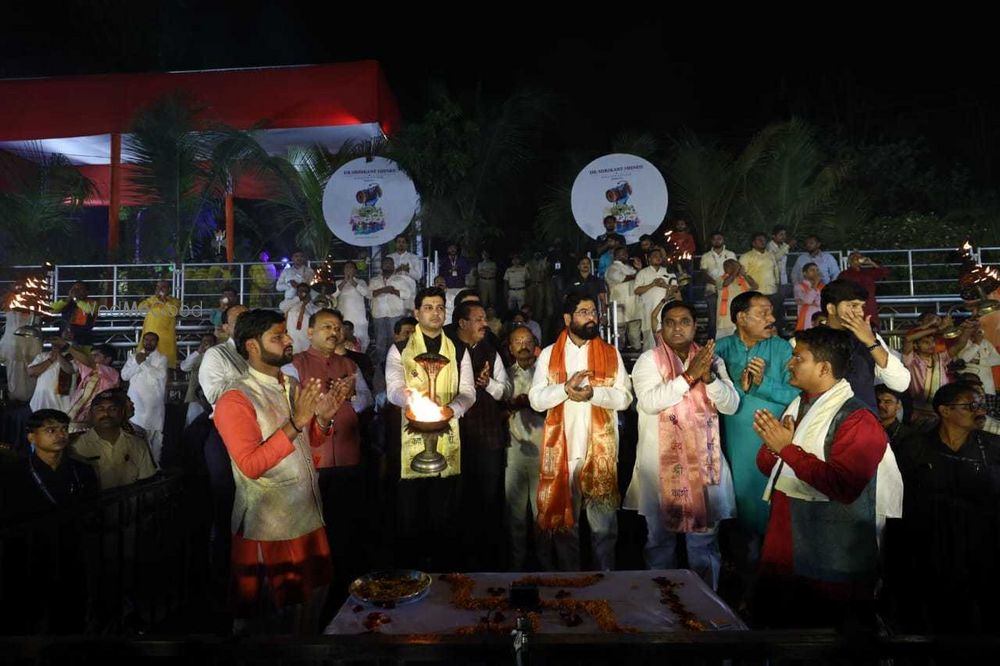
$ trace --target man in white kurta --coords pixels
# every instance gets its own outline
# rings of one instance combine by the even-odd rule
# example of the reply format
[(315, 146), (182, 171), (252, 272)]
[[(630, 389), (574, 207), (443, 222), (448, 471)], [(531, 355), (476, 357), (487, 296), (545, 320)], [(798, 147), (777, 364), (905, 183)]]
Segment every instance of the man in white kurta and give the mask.
[[(510, 445), (506, 453), (505, 488), (508, 527), (510, 539), (510, 568), (515, 571), (524, 570), (527, 562), (528, 529), (537, 516), (537, 492), (539, 480), (540, 453), (545, 416), (531, 408), (528, 396), (537, 366), (535, 357), (536, 343), (532, 331), (522, 326), (514, 329), (509, 336), (509, 351), (516, 361), (507, 368), (507, 375), (511, 384), (510, 414), (509, 423)], [(530, 510), (531, 524), (525, 517)], [(540, 550), (535, 538), (536, 551)]]
[[(684, 303), (676, 302), (662, 311), (661, 343), (657, 348), (643, 353), (634, 366), (632, 380), (638, 406), (639, 434), (635, 466), (623, 507), (637, 511), (647, 520), (647, 540), (644, 551), (647, 566), (652, 569), (672, 569), (677, 567), (676, 549), (678, 534), (684, 531), (689, 565), (713, 588), (717, 588), (721, 564), (718, 542), (718, 521), (735, 516), (735, 496), (730, 469), (721, 451), (718, 421), (718, 413), (734, 414), (739, 405), (739, 397), (721, 361), (714, 355), (714, 341), (701, 348), (693, 343), (696, 328), (694, 308)], [(670, 447), (679, 445), (684, 449), (676, 456), (672, 455)]]
[(640, 331), (641, 323), (639, 310), (634, 293), (634, 281), (641, 263), (638, 258), (629, 260), (627, 247), (620, 246), (614, 250), (614, 260), (605, 273), (605, 279), (608, 286), (609, 300), (616, 305), (617, 326), (620, 338), (627, 338), (628, 345), (633, 349), (641, 349)]
[(278, 278), (276, 285), (276, 289), (280, 292), (284, 292), (284, 299), (295, 298), (297, 288), (301, 284), (310, 285), (314, 276), (314, 271), (308, 264), (305, 253), (301, 251), (295, 251), (292, 256), (292, 263), (284, 268)]
[(310, 345), (310, 341), (308, 333), (308, 321), (312, 314), (320, 309), (312, 301), (311, 289), (308, 284), (300, 283), (293, 298), (285, 298), (279, 305), (280, 311), (286, 315), (286, 326), (288, 334), (292, 339), (293, 353), (300, 353), (308, 349)]
[(371, 278), (369, 289), (372, 316), (375, 330), (376, 363), (384, 364), (387, 351), (393, 342), (393, 327), (396, 320), (410, 313), (412, 309), (408, 310), (406, 304), (414, 300), (414, 293), (412, 289), (413, 281), (404, 274), (397, 274), (393, 260), (385, 256), (381, 262), (381, 274)]
[(640, 316), (640, 326), (643, 338), (642, 347), (644, 351), (656, 347), (657, 341), (651, 321), (651, 316), (654, 310), (659, 304), (676, 298), (679, 293), (677, 277), (663, 266), (664, 254), (662, 248), (654, 247), (650, 252), (648, 256), (649, 265), (637, 272), (634, 284), (634, 293), (639, 302)]
[(366, 313), (365, 301), (370, 295), (367, 283), (358, 277), (356, 264), (352, 261), (348, 261), (344, 268), (344, 279), (337, 283), (336, 287), (337, 309), (342, 313), (344, 321), (351, 321), (354, 325), (355, 338), (359, 341), (360, 347), (359, 351), (363, 353), (367, 350), (369, 340), (367, 311)]
[(143, 335), (142, 350), (138, 352), (130, 352), (127, 360), (121, 371), (121, 379), (129, 382), (128, 395), (136, 409), (130, 421), (146, 431), (155, 464), (159, 465), (162, 448), (163, 427), (165, 414), (167, 367), (167, 358), (156, 350), (159, 340), (157, 334), (150, 332)]
[(32, 412), (44, 409), (54, 409), (64, 412), (68, 412), (71, 402), (71, 386), (64, 379), (62, 391), (60, 387), (60, 374), (71, 375), (75, 372), (71, 361), (62, 354), (61, 350), (53, 349), (47, 352), (39, 352), (27, 367), (27, 376), (35, 380), (35, 386), (29, 404)]
[[(574, 292), (568, 296), (564, 304), (564, 322), (567, 328), (556, 343), (545, 348), (539, 356), (529, 395), (530, 406), (536, 411), (547, 412), (561, 406), (566, 445), (574, 524), (568, 529), (547, 531), (544, 536), (551, 540), (558, 568), (564, 570), (580, 570), (578, 522), (581, 510), (585, 512), (590, 528), (595, 567), (602, 570), (614, 569), (617, 534), (617, 509), (598, 505), (582, 493), (578, 484), (579, 476), (594, 440), (592, 436), (593, 407), (614, 411), (626, 410), (632, 402), (629, 379), (620, 354), (614, 349), (617, 365), (613, 385), (591, 386), (589, 379), (594, 369), (589, 367), (590, 346), (606, 344), (598, 338), (598, 305), (588, 296)], [(559, 345), (563, 345), (565, 382), (551, 381), (550, 359)], [(616, 414), (610, 420), (614, 450), (613, 454), (617, 459), (618, 426)]]
[(395, 239), (395, 252), (386, 255), (392, 259), (397, 272), (411, 278), (414, 282), (417, 289), (423, 286), (424, 271), (423, 268), (423, 259), (408, 250), (409, 243), (404, 236), (400, 236)]
[[(32, 314), (8, 309), (6, 316), (6, 325), (3, 336), (0, 340), (0, 361), (6, 366), (8, 396), (12, 401), (27, 402), (32, 398), (36, 383), (35, 377), (28, 373), (28, 366), (42, 350), (42, 342), (35, 336), (17, 336), (14, 332), (22, 326), (31, 324)], [(4, 303), (4, 308), (9, 308), (9, 303)]]

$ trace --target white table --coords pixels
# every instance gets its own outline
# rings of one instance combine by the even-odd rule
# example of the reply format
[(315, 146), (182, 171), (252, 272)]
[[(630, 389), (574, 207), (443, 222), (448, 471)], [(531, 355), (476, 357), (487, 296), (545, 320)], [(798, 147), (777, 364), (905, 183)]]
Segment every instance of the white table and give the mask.
[[(602, 599), (609, 602), (619, 625), (630, 627), (642, 633), (654, 633), (687, 631), (661, 600), (660, 588), (652, 579), (661, 576), (681, 585), (676, 592), (686, 609), (696, 615), (707, 631), (746, 630), (746, 626), (726, 604), (695, 574), (688, 570), (608, 571), (603, 579), (588, 587), (539, 587), (540, 599), (555, 599), (560, 589), (569, 592), (573, 600)], [(380, 608), (349, 598), (325, 630), (326, 635), (350, 635), (368, 633), (364, 623), (371, 612), (381, 612), (392, 620), (378, 628), (379, 633), (388, 635), (451, 634), (461, 627), (475, 626), (488, 611), (459, 609), (450, 603), (452, 586), (432, 573), (433, 582), (427, 595), (421, 600), (391, 609)], [(546, 572), (537, 574), (515, 573), (475, 573), (467, 575), (475, 581), (472, 597), (488, 597), (487, 587), (509, 589), (511, 582), (528, 575), (570, 577), (585, 576), (592, 572)], [(594, 634), (602, 632), (591, 616), (581, 612), (582, 623), (572, 628), (561, 622), (557, 610), (545, 610), (541, 614), (537, 632), (557, 634)], [(503, 611), (508, 622), (513, 621), (513, 612)]]

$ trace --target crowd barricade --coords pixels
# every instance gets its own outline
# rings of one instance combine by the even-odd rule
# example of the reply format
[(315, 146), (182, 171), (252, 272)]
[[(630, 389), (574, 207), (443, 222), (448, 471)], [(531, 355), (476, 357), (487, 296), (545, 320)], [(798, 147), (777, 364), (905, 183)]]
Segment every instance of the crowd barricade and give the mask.
[(0, 626), (1, 634), (104, 633), (156, 625), (203, 593), (208, 580), (207, 556), (210, 516), (192, 478), (164, 475), (105, 493), (91, 503), (2, 526), (0, 530), (0, 612), (4, 616)]

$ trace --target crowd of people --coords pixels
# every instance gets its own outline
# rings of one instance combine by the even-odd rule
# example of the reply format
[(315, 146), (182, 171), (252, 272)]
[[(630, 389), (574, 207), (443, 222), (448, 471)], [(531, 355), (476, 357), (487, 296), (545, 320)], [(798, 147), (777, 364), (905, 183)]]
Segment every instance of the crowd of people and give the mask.
[[(795, 243), (783, 227), (751, 235), (751, 249), (737, 256), (717, 231), (694, 269), (694, 240), (681, 219), (664, 241), (645, 236), (631, 248), (609, 220), (588, 253), (575, 256), (556, 245), (501, 267), (487, 250), (475, 265), (450, 244), (433, 277), (401, 237), (367, 283), (349, 261), (331, 293), (317, 294), (306, 256), (298, 251), (274, 282), (284, 297), (278, 309), (246, 307), (231, 289), (223, 295), (214, 330), (179, 365), (189, 375), (187, 427), (181, 442), (164, 442), (166, 382), (177, 361), (169, 283), (150, 298), (140, 345), (116, 372), (112, 347), (90, 345), (94, 308), (78, 284), (61, 307), (62, 334), (26, 366), (34, 385), (28, 430), (31, 452), (2, 469), (0, 515), (17, 518), (88, 501), (101, 491), (146, 479), (171, 463), (170, 445), (202, 451), (212, 492), (213, 561), (229, 580), (237, 631), (316, 630), (324, 609), (344, 598), (349, 581), (367, 570), (380, 543), (388, 548), (387, 565), (431, 571), (615, 569), (620, 510), (636, 511), (646, 524), (643, 559), (650, 569), (691, 568), (717, 590), (727, 561), (740, 584), (736, 603), (756, 627), (874, 625), (877, 610), (889, 612), (911, 632), (989, 628), (1000, 578), (992, 565), (1000, 550), (1000, 425), (993, 372), (1000, 359), (973, 316), (961, 323), (929, 313), (910, 330), (898, 355), (879, 334), (875, 287), (888, 270), (854, 252), (845, 271), (812, 235), (789, 271), (788, 256)], [(418, 472), (410, 462), (426, 447), (408, 408), (417, 396), (436, 395), (445, 428), (436, 445), (448, 465), (437, 474)], [(635, 451), (632, 473), (617, 468), (623, 448)], [(623, 438), (628, 413), (636, 415), (637, 439)], [(617, 325), (619, 346), (607, 343), (600, 329)], [(434, 387), (419, 359), (435, 357)], [(787, 299), (795, 298), (796, 318), (784, 320)], [(704, 284), (704, 303), (695, 303), (693, 283)], [(699, 336), (699, 311), (705, 308), (708, 324)]]

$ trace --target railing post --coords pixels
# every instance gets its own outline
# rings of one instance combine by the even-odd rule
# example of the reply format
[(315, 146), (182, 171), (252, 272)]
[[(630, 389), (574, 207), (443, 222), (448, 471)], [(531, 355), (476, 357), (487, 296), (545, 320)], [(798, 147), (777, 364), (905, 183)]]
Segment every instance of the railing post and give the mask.
[(113, 268), (112, 275), (112, 310), (117, 312), (118, 304), (117, 298), (118, 292), (118, 266), (119, 265), (115, 264), (111, 267)]
[(913, 296), (915, 295), (914, 284), (913, 263), (913, 259), (912, 250), (907, 250), (908, 263), (910, 295)]
[(244, 304), (246, 303), (244, 278), (245, 280), (245, 268), (247, 264), (243, 263), (238, 264), (239, 268), (239, 303)]

